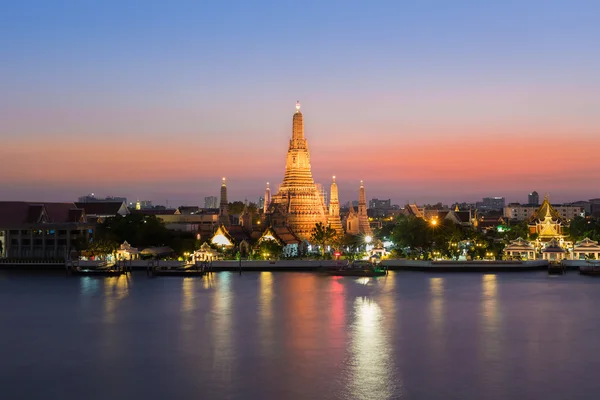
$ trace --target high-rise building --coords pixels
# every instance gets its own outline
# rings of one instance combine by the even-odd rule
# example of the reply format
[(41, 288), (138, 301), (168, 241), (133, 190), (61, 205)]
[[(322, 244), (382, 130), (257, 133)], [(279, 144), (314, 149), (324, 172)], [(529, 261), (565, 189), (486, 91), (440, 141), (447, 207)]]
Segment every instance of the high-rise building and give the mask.
[(208, 196), (204, 198), (204, 208), (215, 209), (219, 208), (219, 201), (217, 197), (215, 196)]
[(102, 198), (96, 197), (94, 193), (89, 194), (91, 195), (82, 196), (78, 198), (78, 202), (81, 203), (85, 203), (106, 202), (110, 202), (123, 203), (127, 204), (127, 198), (123, 197), (118, 197), (108, 196), (104, 198)]
[(298, 102), (293, 116), (292, 135), (287, 153), (284, 179), (277, 193), (273, 195), (267, 211), (269, 222), (273, 227), (282, 226), (288, 226), (296, 236), (303, 240), (309, 240), (313, 229), (317, 223), (327, 224), (327, 214), (322, 194), (318, 191), (312, 176), (309, 151), (307, 141), (304, 135), (303, 115), (300, 111), (300, 105)]
[(503, 210), (505, 206), (505, 198), (503, 197), (487, 197), (482, 199), (482, 202), (477, 202), (476, 205), (478, 209), (485, 210)]
[(532, 191), (534, 192), (529, 193), (528, 198), (528, 204), (535, 205), (539, 205), (539, 195), (537, 191)]
[(390, 209), (392, 208), (391, 203), (391, 199), (385, 200), (380, 200), (376, 198), (374, 198), (369, 201), (369, 209), (381, 208), (382, 209)]

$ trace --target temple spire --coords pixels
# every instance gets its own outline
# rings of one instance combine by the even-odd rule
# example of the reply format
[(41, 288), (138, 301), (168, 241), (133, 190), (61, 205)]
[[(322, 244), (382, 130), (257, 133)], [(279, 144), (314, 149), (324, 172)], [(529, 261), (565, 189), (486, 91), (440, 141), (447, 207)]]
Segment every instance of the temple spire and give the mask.
[(266, 213), (268, 209), (269, 205), (271, 201), (271, 195), (270, 184), (268, 181), (266, 184), (266, 187), (264, 199), (263, 212)]
[(293, 125), (292, 140), (296, 139), (297, 140), (304, 139), (304, 131), (303, 116), (301, 112), (300, 111), (300, 104), (298, 101), (296, 104), (296, 111), (293, 116)]
[(223, 176), (222, 181), (220, 196), (219, 222), (225, 226), (229, 226), (228, 205), (227, 193), (226, 178)]
[(336, 178), (337, 177), (333, 176), (330, 191), (329, 213), (328, 218), (328, 225), (332, 228), (339, 234), (343, 234), (343, 229), (340, 217), (339, 197), (337, 184), (336, 183)]
[(361, 234), (368, 235), (372, 235), (372, 231), (369, 222), (367, 212), (367, 208), (365, 191), (363, 181), (360, 181), (359, 198), (358, 212), (359, 224), (359, 230)]

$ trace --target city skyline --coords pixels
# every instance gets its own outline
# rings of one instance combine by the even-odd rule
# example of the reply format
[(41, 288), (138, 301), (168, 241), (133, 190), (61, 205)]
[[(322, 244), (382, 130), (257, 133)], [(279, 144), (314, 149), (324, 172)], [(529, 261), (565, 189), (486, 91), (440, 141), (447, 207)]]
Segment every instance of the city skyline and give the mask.
[(600, 56), (591, 50), (600, 37), (600, 28), (595, 24), (593, 3), (579, 2), (474, 5), (466, 2), (399, 5), (389, 2), (365, 9), (347, 1), (342, 5), (309, 2), (269, 5), (260, 1), (231, 7), (220, 5), (138, 3), (79, 5), (75, 2), (11, 4), (2, 18), (0, 42), (8, 55), (0, 70), (0, 139), (0, 179), (3, 200), (71, 201), (90, 192), (150, 200), (157, 204), (202, 204), (205, 196), (217, 196), (222, 175), (227, 177), (230, 199), (255, 199), (262, 195), (267, 181), (276, 186), (281, 181), (294, 101), (301, 100), (315, 181), (327, 188), (333, 175), (337, 177), (341, 203), (358, 199), (359, 180), (364, 180), (368, 198), (391, 198), (394, 203), (475, 202), (490, 195), (524, 203), (533, 189), (557, 203), (600, 197), (594, 184), (600, 177), (600, 161), (591, 150), (600, 145), (600, 73)]

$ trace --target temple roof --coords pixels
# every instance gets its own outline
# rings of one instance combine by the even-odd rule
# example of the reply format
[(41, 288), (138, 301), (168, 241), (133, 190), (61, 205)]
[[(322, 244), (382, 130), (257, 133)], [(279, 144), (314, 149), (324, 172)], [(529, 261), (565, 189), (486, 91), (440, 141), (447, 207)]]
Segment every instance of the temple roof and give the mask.
[(424, 218), (424, 214), (421, 211), (416, 204), (407, 204), (405, 208), (405, 211), (406, 209), (408, 215), (410, 215), (421, 218)]
[(519, 237), (519, 238), (510, 242), (510, 244), (506, 246), (504, 250), (517, 251), (521, 250), (524, 251), (534, 251), (535, 249), (533, 245), (530, 242)]
[(286, 226), (274, 228), (272, 227), (267, 228), (263, 234), (258, 241), (267, 240), (274, 240), (283, 246), (293, 244), (299, 244), (303, 242)]
[(567, 252), (565, 250), (556, 239), (552, 239), (542, 251), (544, 253), (563, 253)]
[(533, 214), (529, 219), (529, 222), (532, 222), (536, 220), (543, 220), (549, 217), (553, 220), (558, 220), (556, 221), (562, 222), (562, 218), (559, 212), (556, 211), (553, 206), (549, 202), (546, 197), (540, 206)]

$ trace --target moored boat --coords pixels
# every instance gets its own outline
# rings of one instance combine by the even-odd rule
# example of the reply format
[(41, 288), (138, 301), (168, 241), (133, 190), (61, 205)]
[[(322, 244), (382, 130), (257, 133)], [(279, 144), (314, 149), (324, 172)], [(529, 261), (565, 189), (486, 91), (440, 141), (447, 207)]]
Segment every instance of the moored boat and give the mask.
[(561, 263), (550, 263), (548, 266), (548, 274), (551, 275), (561, 275), (565, 274), (566, 270), (564, 265)]
[(155, 276), (201, 276), (205, 273), (203, 268), (199, 268), (195, 266), (185, 266), (183, 267), (155, 267), (150, 270), (150, 273)]
[(596, 276), (600, 276), (600, 263), (596, 262), (590, 262), (588, 261), (587, 265), (579, 267), (579, 272), (581, 275)]
[(70, 271), (72, 275), (95, 276), (120, 276), (126, 272), (121, 268), (113, 268), (107, 267), (91, 268), (73, 267)]
[(384, 268), (379, 268), (374, 264), (368, 261), (355, 261), (350, 264), (334, 270), (326, 271), (327, 274), (333, 276), (347, 276), (370, 277), (383, 276), (387, 274), (387, 270)]

